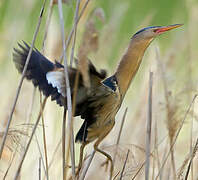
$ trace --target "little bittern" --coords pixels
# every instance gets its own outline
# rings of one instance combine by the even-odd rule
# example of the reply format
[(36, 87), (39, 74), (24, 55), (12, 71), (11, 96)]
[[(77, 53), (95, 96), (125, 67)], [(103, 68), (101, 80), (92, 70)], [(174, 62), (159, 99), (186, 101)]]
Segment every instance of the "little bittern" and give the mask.
[[(83, 143), (81, 146), (79, 169), (81, 168), (84, 146), (95, 140), (94, 149), (106, 156), (111, 163), (111, 177), (113, 172), (113, 165), (111, 156), (97, 147), (100, 143), (112, 129), (115, 123), (115, 117), (120, 107), (131, 82), (140, 66), (145, 51), (154, 38), (163, 33), (170, 30), (181, 26), (183, 24), (173, 24), (175, 25), (163, 26), (153, 26), (142, 29), (133, 35), (130, 41), (129, 45), (120, 62), (114, 74), (106, 79), (106, 74), (104, 71), (98, 72), (92, 63), (89, 60), (89, 67), (90, 85), (89, 92), (83, 83), (82, 73), (79, 76), (79, 82), (76, 97), (76, 106), (74, 116), (80, 116), (84, 121), (76, 137), (76, 141)], [(34, 49), (31, 56), (25, 75), (25, 77), (33, 82), (34, 86), (38, 86), (40, 91), (42, 91), (45, 96), (51, 96), (51, 99), (56, 101), (60, 106), (67, 108), (66, 97), (66, 86), (65, 81), (64, 66), (57, 62), (53, 63), (45, 57), (36, 49)], [(22, 72), (25, 64), (30, 47), (25, 42), (23, 47), (20, 43), (19, 45), (20, 49), (14, 49), (13, 59), (17, 68), (20, 73)], [(71, 90), (71, 95), (73, 95), (75, 77), (77, 72), (77, 68), (70, 67), (68, 68), (69, 74), (69, 78)]]

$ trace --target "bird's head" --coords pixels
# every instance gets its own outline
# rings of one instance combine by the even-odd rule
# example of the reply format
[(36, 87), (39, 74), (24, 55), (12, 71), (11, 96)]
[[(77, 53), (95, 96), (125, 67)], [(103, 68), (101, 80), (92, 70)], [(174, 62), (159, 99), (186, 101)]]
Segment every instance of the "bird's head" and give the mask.
[(133, 35), (132, 40), (134, 37), (137, 41), (138, 39), (141, 40), (151, 40), (158, 36), (159, 35), (163, 34), (165, 32), (181, 26), (184, 24), (173, 24), (175, 25), (163, 26), (153, 26), (145, 28), (144, 28), (140, 30), (136, 33)]

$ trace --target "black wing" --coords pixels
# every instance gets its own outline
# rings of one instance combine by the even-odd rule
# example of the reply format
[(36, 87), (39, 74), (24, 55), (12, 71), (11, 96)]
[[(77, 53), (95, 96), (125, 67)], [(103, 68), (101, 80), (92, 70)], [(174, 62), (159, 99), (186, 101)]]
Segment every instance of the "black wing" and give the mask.
[[(31, 80), (36, 87), (38, 86), (39, 90), (42, 91), (45, 96), (51, 96), (51, 100), (56, 100), (57, 104), (61, 105), (66, 107), (66, 99), (60, 92), (59, 93), (57, 88), (52, 86), (48, 81), (46, 77), (47, 73), (54, 71), (60, 71), (60, 70), (64, 71), (64, 66), (57, 62), (53, 63), (41, 54), (38, 50), (34, 48), (32, 52), (25, 76), (26, 79)], [(21, 49), (18, 49), (14, 48), (13, 59), (14, 62), (16, 67), (20, 74), (22, 72), (29, 52), (30, 46), (24, 42), (24, 46), (20, 44), (18, 44), (20, 48)], [(81, 105), (87, 104), (87, 100), (88, 96), (86, 87), (84, 87), (81, 73), (79, 76), (79, 80), (77, 96), (79, 99), (76, 100), (77, 104), (75, 105), (77, 106), (75, 115), (81, 115), (82, 111)], [(103, 70), (99, 73), (91, 62), (89, 64), (89, 71), (90, 79), (92, 83), (92, 88), (97, 88), (94, 86), (98, 86), (102, 80), (106, 77), (106, 71)], [(74, 84), (77, 70), (74, 68), (70, 67), (68, 68), (71, 91), (71, 95), (73, 95)], [(64, 73), (63, 76), (64, 78)]]
[[(52, 87), (52, 85), (48, 84), (47, 80), (46, 79), (46, 74), (47, 72), (52, 70), (57, 66), (62, 66), (58, 64), (55, 64), (51, 62), (41, 54), (38, 50), (34, 49), (32, 52), (25, 76), (26, 79), (31, 80), (35, 87), (37, 87), (38, 86), (40, 91), (42, 91), (45, 96), (51, 96), (52, 100), (58, 99), (62, 96), (58, 93), (57, 89)], [(25, 47), (20, 44), (18, 44), (21, 50), (14, 48), (13, 59), (14, 62), (16, 67), (20, 74), (21, 73), (22, 73), (24, 67), (29, 51), (30, 47), (24, 42)]]

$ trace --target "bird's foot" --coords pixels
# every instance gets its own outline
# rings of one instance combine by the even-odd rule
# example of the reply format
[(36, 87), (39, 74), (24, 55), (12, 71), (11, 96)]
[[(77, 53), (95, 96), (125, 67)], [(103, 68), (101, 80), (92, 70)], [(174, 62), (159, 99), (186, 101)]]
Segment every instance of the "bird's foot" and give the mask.
[[(73, 167), (70, 165), (66, 165), (66, 168), (70, 168), (69, 169)], [(79, 168), (77, 167), (79, 166), (75, 166), (75, 169)]]
[(105, 167), (105, 171), (107, 171), (109, 163), (109, 159), (107, 158), (101, 165), (101, 167)]

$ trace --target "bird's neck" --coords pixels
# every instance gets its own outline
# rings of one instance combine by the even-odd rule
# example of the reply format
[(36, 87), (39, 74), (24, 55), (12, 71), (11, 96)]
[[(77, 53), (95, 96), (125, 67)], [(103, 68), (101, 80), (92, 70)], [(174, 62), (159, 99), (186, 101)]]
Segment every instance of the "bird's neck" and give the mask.
[(138, 40), (131, 39), (131, 41), (127, 50), (123, 56), (119, 64), (115, 73), (116, 79), (117, 77), (117, 82), (120, 90), (121, 96), (122, 94), (123, 98), (132, 80), (137, 72), (142, 61), (143, 56), (145, 51), (149, 45), (151, 43), (152, 39), (144, 40), (145, 41), (140, 40), (136, 41)]

